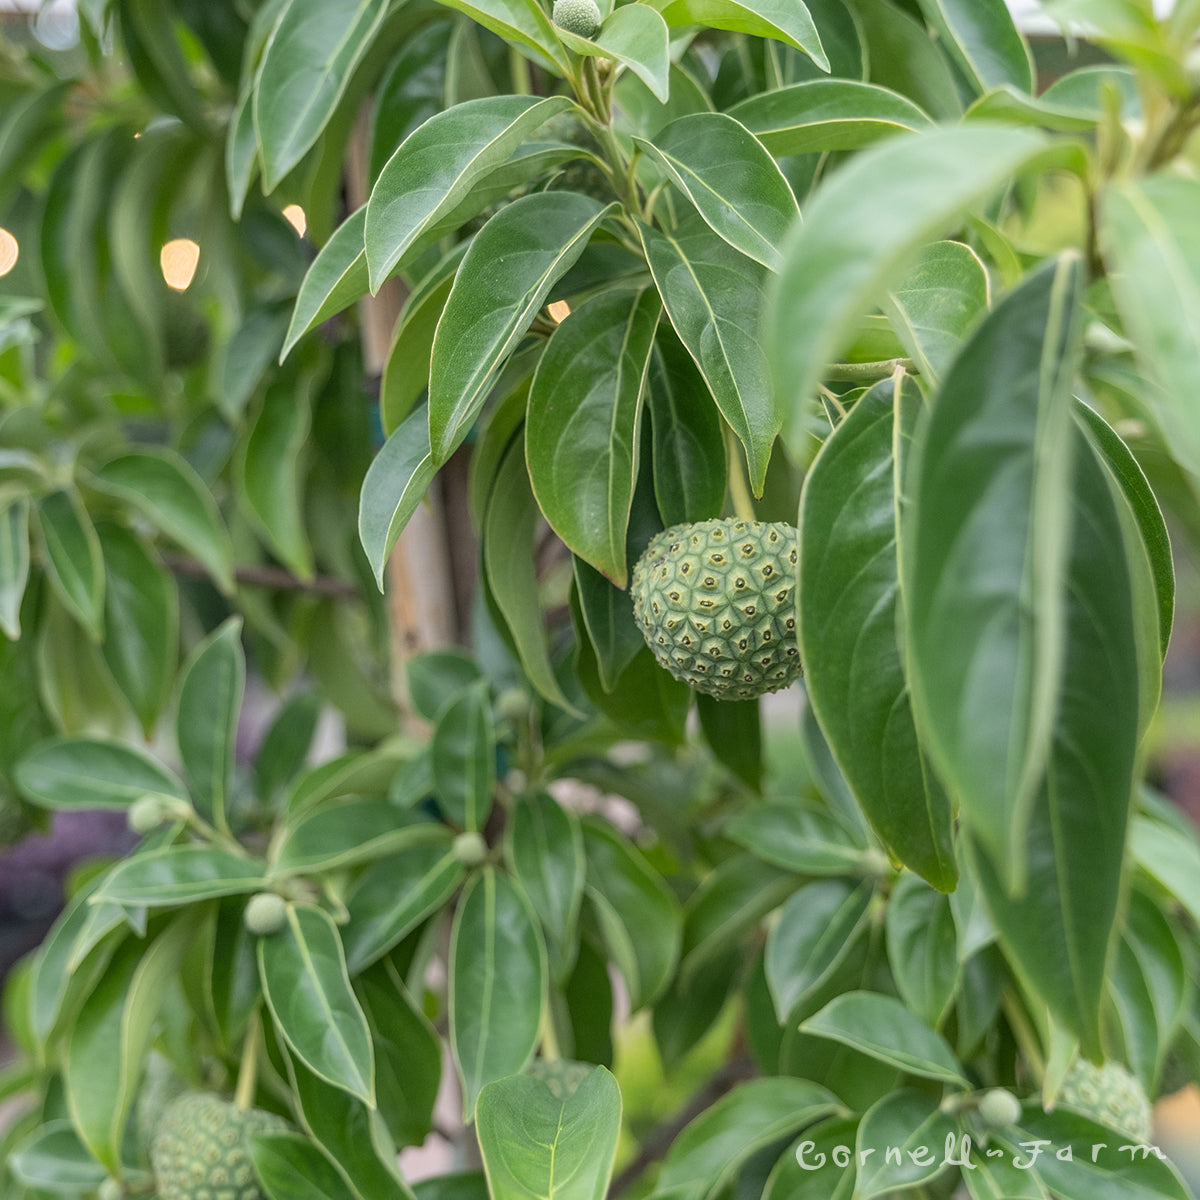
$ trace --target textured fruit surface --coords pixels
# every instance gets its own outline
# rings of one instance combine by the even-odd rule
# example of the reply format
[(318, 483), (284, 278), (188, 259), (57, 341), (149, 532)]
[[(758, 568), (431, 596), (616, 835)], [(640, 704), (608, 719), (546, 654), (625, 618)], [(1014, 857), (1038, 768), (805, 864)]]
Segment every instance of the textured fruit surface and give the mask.
[(1138, 1080), (1121, 1064), (1108, 1061), (1101, 1068), (1081, 1059), (1075, 1061), (1068, 1072), (1058, 1099), (1059, 1106), (1097, 1120), (1123, 1133), (1135, 1142), (1148, 1143), (1152, 1133), (1151, 1107), (1145, 1092)]
[(632, 587), (635, 620), (659, 663), (675, 677), (718, 699), (751, 699), (787, 686), (801, 676), (795, 612), (796, 529), (785, 524), (719, 519), (672, 527), (654, 537), (634, 568)]
[(978, 1111), (981, 1117), (988, 1126), (994, 1129), (1004, 1129), (1016, 1124), (1022, 1113), (1020, 1101), (1010, 1092), (1000, 1087), (989, 1091), (981, 1098)]
[(156, 1130), (151, 1149), (151, 1159), (159, 1200), (264, 1200), (249, 1154), (249, 1138), (257, 1134), (285, 1131), (290, 1127), (281, 1117), (256, 1109), (243, 1110), (212, 1093), (190, 1092), (176, 1099), (164, 1112)]
[(553, 22), (562, 29), (588, 39), (595, 34), (601, 22), (601, 13), (595, 0), (555, 0), (552, 11)]

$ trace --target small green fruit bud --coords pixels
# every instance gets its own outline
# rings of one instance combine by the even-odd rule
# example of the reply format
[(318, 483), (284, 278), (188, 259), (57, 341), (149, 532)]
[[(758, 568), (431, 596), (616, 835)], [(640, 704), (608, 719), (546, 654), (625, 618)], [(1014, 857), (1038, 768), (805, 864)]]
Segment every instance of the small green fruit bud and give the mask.
[(127, 811), (127, 824), (132, 831), (139, 834), (146, 834), (160, 826), (168, 817), (168, 811), (161, 798), (151, 795), (145, 795), (136, 800)]
[(980, 1101), (978, 1111), (985, 1124), (994, 1129), (1006, 1129), (1017, 1123), (1021, 1116), (1022, 1109), (1019, 1101), (1008, 1089), (996, 1088), (987, 1092)]
[(253, 895), (247, 904), (244, 915), (245, 926), (251, 933), (261, 936), (268, 936), (279, 932), (285, 923), (287, 912), (287, 902), (278, 894), (270, 892), (263, 892)]
[(522, 688), (511, 688), (503, 691), (498, 695), (496, 702), (496, 712), (498, 717), (504, 720), (515, 722), (527, 720), (531, 708), (529, 696)]
[(456, 837), (453, 844), (453, 853), (457, 861), (465, 866), (476, 866), (483, 862), (487, 855), (488, 849), (487, 843), (480, 834), (473, 832), (465, 832)]
[(106, 1178), (100, 1185), (98, 1192), (98, 1200), (120, 1200), (123, 1195), (123, 1190), (120, 1184), (117, 1180), (110, 1178)]
[(585, 38), (592, 38), (601, 24), (601, 12), (595, 0), (555, 0), (552, 12), (552, 19), (555, 24), (566, 31)]

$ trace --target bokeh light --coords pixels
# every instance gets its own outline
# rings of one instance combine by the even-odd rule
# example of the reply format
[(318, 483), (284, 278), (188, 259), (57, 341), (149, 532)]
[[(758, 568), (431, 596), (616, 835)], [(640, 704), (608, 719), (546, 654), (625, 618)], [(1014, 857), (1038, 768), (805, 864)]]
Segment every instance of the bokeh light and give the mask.
[(200, 250), (196, 242), (186, 237), (168, 241), (162, 248), (160, 255), (160, 266), (165, 280), (172, 289), (180, 291), (186, 290), (192, 281), (197, 268)]
[(19, 244), (15, 236), (6, 229), (0, 226), (0, 277), (8, 274), (16, 265), (19, 255)]

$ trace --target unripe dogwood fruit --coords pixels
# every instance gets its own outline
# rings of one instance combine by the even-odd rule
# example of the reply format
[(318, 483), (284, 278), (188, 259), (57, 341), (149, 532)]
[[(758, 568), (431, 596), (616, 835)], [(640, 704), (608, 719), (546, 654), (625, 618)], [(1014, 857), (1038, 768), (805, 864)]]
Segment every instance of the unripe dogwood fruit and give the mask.
[(132, 831), (139, 834), (146, 834), (160, 826), (168, 817), (168, 812), (160, 797), (145, 795), (136, 800), (127, 811), (127, 824)]
[(123, 1193), (120, 1183), (111, 1178), (106, 1178), (100, 1185), (98, 1192), (98, 1200), (121, 1200)]
[(1020, 1118), (1022, 1109), (1019, 1101), (1008, 1089), (996, 1088), (987, 1092), (979, 1102), (978, 1111), (985, 1124), (994, 1129), (1004, 1129), (1016, 1124)]
[(251, 897), (247, 904), (244, 915), (244, 922), (248, 931), (259, 936), (268, 936), (279, 932), (285, 923), (287, 912), (287, 903), (281, 896), (272, 892), (262, 892)]
[(455, 838), (452, 849), (456, 860), (464, 866), (475, 866), (483, 862), (487, 855), (488, 851), (487, 843), (481, 835), (475, 832), (464, 832)]
[(557, 26), (580, 37), (592, 38), (601, 24), (601, 12), (595, 0), (555, 0), (552, 12), (552, 20)]
[(510, 688), (501, 691), (496, 700), (496, 713), (499, 718), (514, 722), (523, 721), (528, 718), (531, 706), (529, 696), (522, 688)]

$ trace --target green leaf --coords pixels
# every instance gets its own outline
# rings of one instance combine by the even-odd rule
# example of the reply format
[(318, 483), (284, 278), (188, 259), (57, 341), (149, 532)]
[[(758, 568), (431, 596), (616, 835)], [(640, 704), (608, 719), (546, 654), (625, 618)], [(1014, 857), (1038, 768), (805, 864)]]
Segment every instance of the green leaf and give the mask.
[(859, 17), (859, 31), (863, 44), (863, 57), (869, 68), (867, 76), (871, 82), (891, 89), (910, 98), (939, 122), (957, 122), (963, 108), (961, 85), (946, 55), (933, 38), (925, 21), (913, 14), (914, 4), (892, 0), (870, 0), (869, 18), (864, 20), (856, 0), (850, 7)]
[(919, 0), (921, 9), (930, 25), (975, 90), (981, 94), (992, 88), (1006, 84), (1031, 94), (1035, 83), (1032, 57), (1004, 0)]
[(718, 1195), (745, 1161), (757, 1150), (789, 1136), (822, 1117), (838, 1112), (842, 1106), (829, 1091), (807, 1080), (779, 1077), (755, 1079), (739, 1085), (690, 1122), (674, 1141), (664, 1161), (653, 1196), (673, 1200), (701, 1200)]
[(536, 0), (440, 0), (445, 6), (458, 10), (506, 41), (516, 43), (532, 52), (533, 61), (548, 63), (561, 74), (566, 74), (566, 59), (550, 19)]
[(289, 0), (269, 38), (256, 74), (253, 97), (253, 119), (262, 159), (265, 191), (272, 191), (320, 136), (345, 91), (356, 66), (369, 49), (388, 8), (388, 0)]
[(629, 992), (631, 1009), (635, 1011), (656, 999), (668, 983), (678, 958), (681, 935), (681, 918), (678, 904), (663, 879), (655, 872), (642, 854), (623, 836), (601, 820), (584, 817), (582, 824), (587, 865), (587, 892), (612, 957), (621, 972)]
[(822, 809), (793, 802), (775, 802), (748, 808), (732, 819), (725, 831), (729, 837), (765, 860), (802, 875), (841, 875), (862, 867), (865, 845), (852, 839), (844, 826)]
[(719, 237), (698, 217), (689, 217), (671, 233), (660, 232), (641, 222), (639, 226), (647, 258), (673, 327), (699, 367), (724, 418), (745, 447), (754, 494), (762, 495), (772, 445), (782, 419), (767, 384), (768, 366), (759, 338), (757, 316), (766, 272)]
[(354, 798), (326, 804), (304, 812), (279, 828), (277, 846), (270, 862), (270, 876), (281, 877), (298, 874), (315, 874), (342, 868), (378, 858), (419, 841), (441, 840), (445, 833), (438, 824), (412, 812), (399, 811), (385, 799)]
[(809, 698), (836, 759), (865, 814), (896, 856), (941, 890), (952, 890), (956, 879), (950, 800), (931, 771), (914, 723), (898, 627), (902, 618), (897, 541), (899, 467), (892, 452), (923, 403), (914, 381), (904, 376), (880, 382), (859, 400), (823, 446), (806, 479), (800, 506), (799, 637)]
[(784, 906), (767, 936), (764, 961), (767, 982), (780, 1024), (787, 1025), (798, 1008), (824, 986), (847, 957), (869, 925), (874, 889), (870, 883), (861, 883), (856, 887), (843, 879), (810, 883), (795, 891)]
[(76, 1130), (93, 1155), (114, 1175), (121, 1175), (120, 1152), (125, 1126), (141, 1076), (144, 1056), (151, 1043), (156, 1016), (170, 981), (178, 971), (185, 949), (195, 930), (195, 913), (170, 924), (150, 945), (131, 939), (119, 950), (76, 1019), (65, 1048), (63, 1073), (66, 1101)]
[(585, 627), (588, 640), (594, 652), (601, 687), (608, 693), (616, 688), (619, 678), (645, 644), (643, 637), (634, 620), (628, 593), (620, 589), (581, 559), (573, 558), (578, 608)]
[(1167, 826), (1140, 814), (1132, 822), (1130, 841), (1131, 852), (1140, 867), (1178, 899), (1195, 922), (1200, 923), (1200, 848), (1194, 838), (1183, 838)]
[(117, 0), (115, 7), (118, 15), (124, 52), (141, 86), (161, 108), (178, 116), (188, 124), (199, 129), (204, 128), (204, 116), (199, 95), (193, 85), (187, 61), (177, 38), (170, 13), (152, 0)]
[(838, 996), (800, 1026), (803, 1032), (839, 1042), (908, 1073), (962, 1087), (967, 1086), (963, 1071), (945, 1040), (922, 1020), (908, 1011), (902, 1002), (890, 996), (872, 992), (854, 991)]
[(577, 260), (609, 208), (582, 194), (571, 192), (544, 192), (523, 196), (498, 212), (476, 235), (462, 261), (435, 334), (430, 369), (430, 440), (435, 464), (441, 466), (464, 439), (506, 359), (528, 329), (551, 287)]
[(307, 1137), (291, 1133), (258, 1134), (250, 1139), (250, 1153), (256, 1174), (270, 1200), (353, 1200), (353, 1195), (335, 1166), (321, 1149)]
[(632, 71), (664, 105), (669, 100), (670, 36), (667, 25), (660, 14), (648, 5), (628, 4), (613, 11), (603, 20), (600, 28), (591, 39), (582, 38), (562, 28), (556, 28), (557, 36), (563, 44), (581, 56), (614, 58)]
[(230, 215), (234, 221), (240, 221), (251, 183), (260, 169), (257, 140), (253, 117), (253, 87), (244, 85), (227, 126), (224, 150), (224, 160)]
[(349, 920), (341, 931), (350, 972), (356, 975), (396, 945), (424, 919), (441, 908), (456, 890), (467, 872), (452, 853), (450, 832), (446, 831), (440, 840), (415, 842), (369, 866), (351, 886), (346, 897)]
[(521, 664), (535, 689), (543, 698), (569, 711), (574, 711), (562, 692), (551, 665), (546, 634), (542, 624), (534, 551), (540, 514), (529, 487), (520, 441), (510, 444), (498, 470), (483, 526), (483, 558), (487, 579), (497, 605), (513, 637)]
[(661, 11), (669, 26), (674, 27), (696, 24), (762, 37), (778, 39), (806, 53), (820, 69), (828, 71), (829, 63), (807, 7), (801, 0), (651, 0), (652, 5)]
[(139, 750), (123, 743), (88, 737), (60, 737), (41, 742), (19, 761), (14, 772), (15, 782), (29, 801), (50, 809), (125, 809), (143, 796), (152, 795), (187, 804), (187, 793), (178, 779), (158, 763)]
[(799, 213), (792, 191), (773, 158), (753, 134), (728, 114), (701, 113), (674, 120), (651, 141), (635, 138), (634, 143), (666, 172), (668, 178), (685, 194), (711, 229), (741, 253), (776, 271), (781, 263), (779, 245)]
[(728, 113), (750, 131), (769, 152), (775, 156), (857, 149), (903, 132), (929, 130), (934, 123), (918, 105), (890, 89), (845, 79), (816, 79), (768, 91), (739, 102)]
[(9, 500), (0, 507), (0, 632), (11, 641), (18, 641), (21, 635), (20, 616), (21, 606), (29, 576), (31, 559), (29, 538), (30, 506), (28, 499), (18, 496)]
[(280, 363), (284, 360), (303, 335), (368, 293), (369, 287), (364, 240), (366, 205), (356, 210), (342, 222), (322, 247), (308, 269), (297, 293), (292, 315), (279, 355)]
[(97, 642), (102, 636), (105, 580), (101, 548), (94, 527), (74, 490), (59, 489), (43, 497), (36, 505), (37, 523), (47, 576), (64, 605)]
[(233, 784), (236, 731), (244, 693), (246, 667), (241, 642), (241, 617), (232, 617), (225, 622), (194, 650), (184, 670), (180, 684), (176, 721), (176, 732), (180, 755), (197, 810), (220, 826), (225, 822)]
[(210, 490), (191, 466), (172, 451), (157, 448), (131, 451), (107, 463), (95, 473), (92, 482), (125, 502), (202, 563), (222, 592), (233, 593), (232, 545)]
[(1048, 262), (1001, 302), (972, 338), (947, 375), (914, 447), (906, 482), (910, 493), (901, 528), (909, 680), (916, 723), (938, 774), (961, 805), (963, 818), (1014, 887), (1024, 878), (1027, 856), (1025, 834), (1049, 752), (1062, 678), (1065, 569), (1070, 547), (1070, 484), (1072, 437), (1069, 397), (1078, 354), (1080, 269), (1076, 258)]
[(69, 1119), (54, 1119), (40, 1125), (7, 1156), (6, 1164), (14, 1179), (30, 1188), (40, 1188), (53, 1195), (77, 1194), (98, 1188), (108, 1176), (106, 1169), (100, 1164), (81, 1140)]
[[(935, 1097), (906, 1087), (883, 1097), (865, 1113), (858, 1128), (856, 1147), (860, 1156), (876, 1149), (875, 1154), (862, 1160), (854, 1195), (866, 1200), (904, 1189), (916, 1189), (942, 1174), (947, 1168), (945, 1147), (954, 1145), (961, 1135), (957, 1118), (941, 1111)], [(884, 1154), (877, 1153), (880, 1147), (888, 1148)]]
[(124, 860), (107, 875), (93, 902), (130, 906), (170, 906), (194, 904), (202, 900), (257, 891), (262, 887), (263, 867), (257, 860), (213, 846), (190, 844), (177, 846), (169, 846)]
[(720, 701), (704, 694), (697, 694), (697, 711), (704, 736), (715, 756), (752, 790), (761, 791), (763, 770), (762, 733), (759, 703), (757, 699), (746, 701)]
[(873, 147), (858, 156), (818, 191), (801, 224), (794, 228), (784, 248), (784, 267), (769, 288), (763, 332), (790, 449), (797, 453), (804, 442), (803, 412), (825, 365), (851, 338), (859, 316), (903, 270), (920, 248), (944, 230), (965, 209), (995, 191), (1006, 180), (1047, 153), (1047, 141), (1029, 130), (974, 126), (968, 129), (945, 128)]
[(317, 1076), (374, 1108), (374, 1056), (367, 1020), (351, 988), (338, 930), (326, 912), (309, 905), (289, 905), (286, 925), (279, 933), (259, 939), (257, 950), (260, 976), (266, 1001), (277, 1030), (297, 1057)]
[(885, 927), (888, 958), (899, 993), (911, 1011), (932, 1026), (939, 1027), (958, 988), (960, 975), (956, 930), (950, 899), (932, 889), (911, 873), (900, 877), (889, 899)]
[(482, 678), (479, 666), (468, 653), (456, 648), (447, 648), (414, 654), (405, 664), (405, 677), (410, 698), (414, 708), (426, 721), (435, 722), (450, 703), (468, 687)]
[(554, 331), (538, 363), (530, 391), (525, 437), (530, 482), (539, 507), (553, 529), (572, 551), (622, 588), (627, 583), (626, 536), (637, 473), (644, 391), (652, 346), (662, 303), (655, 290), (602, 292), (571, 312)]
[(310, 752), (322, 708), (320, 698), (314, 692), (301, 692), (285, 702), (276, 713), (256, 753), (254, 767), (258, 799), (264, 804), (273, 807), (278, 803), (286, 787), (302, 769)]
[(102, 651), (112, 675), (138, 717), (144, 733), (149, 737), (169, 696), (178, 659), (178, 592), (171, 576), (135, 535), (110, 524), (98, 530), (107, 580), (105, 595), (105, 630)]
[(1142, 368), (1163, 390), (1149, 394), (1148, 399), (1166, 434), (1166, 445), (1174, 458), (1193, 473), (1200, 472), (1200, 300), (1200, 240), (1193, 217), (1200, 200), (1200, 183), (1180, 176), (1163, 174), (1108, 187), (1101, 195), (1100, 247), (1110, 267), (1113, 294)]
[(310, 579), (313, 572), (312, 551), (307, 538), (302, 507), (302, 461), (307, 453), (311, 421), (311, 376), (279, 379), (268, 388), (238, 452), (238, 478), (250, 515), (272, 549), (293, 573), (302, 579)]
[(647, 383), (646, 401), (651, 420), (655, 501), (665, 526), (708, 519), (722, 509), (727, 483), (726, 457), (720, 416), (695, 363), (670, 326), (663, 323), (657, 330)]
[(915, 264), (891, 293), (885, 306), (891, 326), (924, 379), (936, 386), (957, 355), (965, 338), (989, 307), (989, 282), (986, 267), (971, 248), (959, 242), (944, 241), (934, 243), (922, 250)]
[(450, 939), (449, 977), (450, 1043), (463, 1088), (464, 1120), (474, 1120), (478, 1095), (487, 1083), (524, 1070), (537, 1046), (546, 992), (545, 949), (529, 904), (507, 877), (488, 867), (470, 881), (459, 902)]
[(826, 1118), (804, 1133), (779, 1157), (762, 1193), (762, 1200), (850, 1200), (857, 1172), (855, 1162), (838, 1154), (836, 1160), (833, 1152), (840, 1146), (851, 1152), (855, 1144), (858, 1117), (842, 1118)]
[(430, 117), (403, 141), (381, 171), (366, 207), (364, 237), (371, 289), (374, 293), (420, 236), (454, 211), (473, 188), (512, 154), (539, 126), (573, 105), (566, 97), (493, 96), (467, 101)]
[(488, 681), (481, 679), (465, 689), (449, 703), (440, 715), (434, 728), (431, 747), (434, 783), (439, 804), (446, 818), (461, 829), (476, 831), (483, 828), (491, 809), (496, 777), (495, 731), (491, 711)]
[(975, 857), (979, 876), (1010, 961), (1082, 1044), (1085, 1055), (1100, 1055), (1100, 1010), (1109, 944), (1120, 897), (1123, 855), (1139, 739), (1139, 696), (1138, 622), (1150, 619), (1152, 644), (1157, 645), (1156, 613), (1134, 613), (1135, 571), (1150, 567), (1127, 558), (1119, 508), (1122, 498), (1081, 433), (1076, 432), (1073, 531), (1066, 577), (1065, 647), (1060, 698), (1045, 777), (1033, 801), (1027, 836), (1029, 868), (1023, 895), (1012, 896), (987, 847), (979, 843)]
[(477, 1130), (492, 1200), (602, 1200), (607, 1190), (620, 1131), (622, 1098), (616, 1080), (603, 1066), (594, 1067), (568, 1095), (530, 1076), (515, 1076), (490, 1082), (480, 1093), (477, 1111)]

